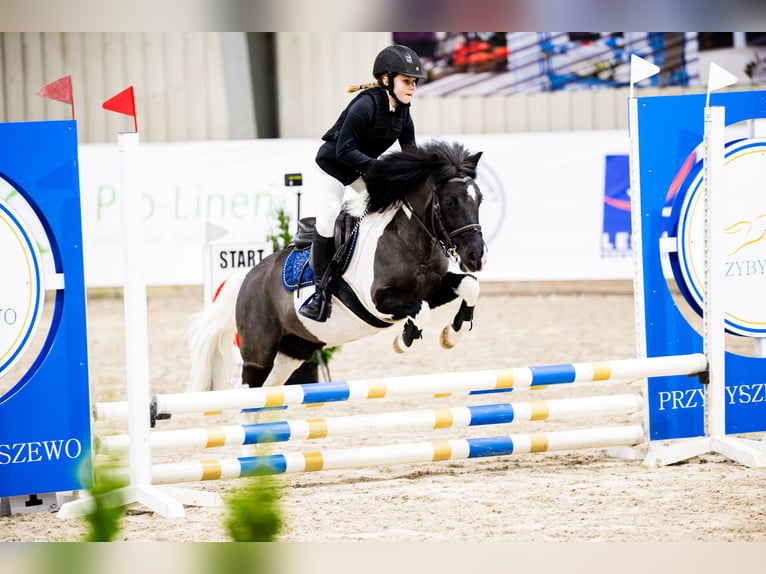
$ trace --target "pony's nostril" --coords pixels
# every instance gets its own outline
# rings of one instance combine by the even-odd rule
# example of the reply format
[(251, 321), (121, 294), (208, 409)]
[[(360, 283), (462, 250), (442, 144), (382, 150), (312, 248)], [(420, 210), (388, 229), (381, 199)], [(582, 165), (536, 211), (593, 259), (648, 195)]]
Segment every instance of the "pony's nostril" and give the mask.
[(473, 260), (474, 260), (474, 266), (476, 270), (481, 270), (483, 266), (484, 261), (483, 259), (480, 255), (476, 255)]
[(472, 250), (466, 253), (464, 259), (466, 265), (464, 270), (476, 271), (481, 269), (482, 265), (482, 258), (480, 253), (476, 251)]

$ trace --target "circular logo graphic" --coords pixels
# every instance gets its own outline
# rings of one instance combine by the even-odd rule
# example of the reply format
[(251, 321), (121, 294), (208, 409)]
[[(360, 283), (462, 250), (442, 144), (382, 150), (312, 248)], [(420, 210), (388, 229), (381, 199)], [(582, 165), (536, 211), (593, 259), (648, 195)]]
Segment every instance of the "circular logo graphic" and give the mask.
[(0, 251), (3, 255), (3, 278), (0, 282), (0, 377), (10, 370), (26, 350), (33, 338), (41, 317), (44, 303), (44, 277), (41, 271), (40, 257), (33, 237), (24, 223), (16, 213), (4, 200), (0, 198)]
[[(763, 181), (766, 170), (766, 139), (740, 139), (726, 145), (723, 176), (724, 197), (717, 206), (723, 213), (724, 229), (720, 230), (724, 243), (725, 261), (723, 271), (725, 288), (724, 293), (725, 322), (728, 331), (743, 336), (766, 337), (766, 298), (764, 294), (766, 287), (766, 194), (763, 190)], [(704, 235), (704, 169), (694, 169), (688, 174), (691, 179), (678, 211), (678, 267), (691, 304), (698, 309), (703, 307), (705, 266)]]
[(479, 164), (476, 181), (483, 195), (483, 200), (480, 212), (480, 220), (483, 231), (484, 241), (489, 245), (500, 231), (506, 210), (506, 201), (504, 188), (499, 178), (486, 160), (483, 157)]

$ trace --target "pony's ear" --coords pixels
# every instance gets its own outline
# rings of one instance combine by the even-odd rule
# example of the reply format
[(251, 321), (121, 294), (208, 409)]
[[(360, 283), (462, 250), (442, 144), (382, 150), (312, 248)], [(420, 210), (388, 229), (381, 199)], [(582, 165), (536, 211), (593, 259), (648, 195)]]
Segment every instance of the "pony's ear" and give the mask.
[(478, 152), (465, 158), (462, 165), (462, 169), (465, 173), (471, 177), (475, 177), (476, 173), (477, 164), (483, 153), (484, 152)]
[(467, 161), (470, 163), (474, 166), (474, 169), (476, 167), (483, 153), (482, 151), (481, 151), (467, 157)]

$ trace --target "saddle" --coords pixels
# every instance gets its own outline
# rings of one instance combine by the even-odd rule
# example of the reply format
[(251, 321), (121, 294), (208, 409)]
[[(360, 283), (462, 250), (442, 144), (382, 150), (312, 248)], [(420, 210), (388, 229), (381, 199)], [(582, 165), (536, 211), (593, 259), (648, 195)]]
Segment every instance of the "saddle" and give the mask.
[[(283, 267), (282, 279), (284, 287), (291, 291), (314, 284), (315, 278), (309, 263), (309, 257), (316, 217), (307, 217), (299, 220), (296, 235), (291, 246), (292, 250), (288, 256)], [(336, 220), (334, 232), (335, 254), (331, 263), (334, 276), (339, 277), (347, 268), (354, 250), (356, 241), (356, 226), (359, 218), (342, 212)]]
[[(391, 327), (391, 323), (380, 320), (366, 309), (352, 289), (342, 277), (348, 267), (356, 245), (359, 218), (343, 212), (336, 219), (334, 232), (335, 254), (330, 264), (333, 277), (330, 290), (344, 305), (361, 319), (375, 327), (380, 328)], [(314, 284), (315, 278), (309, 263), (310, 250), (315, 226), (315, 216), (299, 219), (295, 239), (283, 266), (282, 277), (283, 286), (290, 291)]]
[[(356, 225), (360, 218), (351, 215), (343, 211), (335, 221), (334, 234), (335, 247), (337, 252), (338, 246), (343, 246), (350, 242), (355, 234)], [(310, 249), (316, 220), (314, 217), (301, 218), (298, 222), (298, 227), (293, 244), (295, 250), (299, 250)]]

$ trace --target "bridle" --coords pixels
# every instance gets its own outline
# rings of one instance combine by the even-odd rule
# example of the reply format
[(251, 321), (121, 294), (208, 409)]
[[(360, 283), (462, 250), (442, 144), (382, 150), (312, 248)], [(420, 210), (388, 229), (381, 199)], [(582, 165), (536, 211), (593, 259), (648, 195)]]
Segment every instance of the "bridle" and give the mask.
[(432, 245), (440, 247), (448, 257), (452, 257), (456, 262), (460, 263), (460, 257), (457, 251), (457, 247), (453, 240), (457, 236), (470, 232), (481, 232), (481, 225), (477, 223), (465, 225), (453, 230), (446, 229), (442, 215), (442, 211), (437, 192), (439, 188), (456, 181), (464, 183), (466, 187), (474, 183), (473, 178), (466, 176), (455, 176), (435, 186), (425, 207), (425, 223), (418, 215), (405, 195), (404, 202), (413, 217), (430, 238)]

